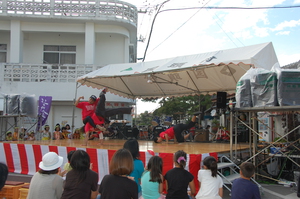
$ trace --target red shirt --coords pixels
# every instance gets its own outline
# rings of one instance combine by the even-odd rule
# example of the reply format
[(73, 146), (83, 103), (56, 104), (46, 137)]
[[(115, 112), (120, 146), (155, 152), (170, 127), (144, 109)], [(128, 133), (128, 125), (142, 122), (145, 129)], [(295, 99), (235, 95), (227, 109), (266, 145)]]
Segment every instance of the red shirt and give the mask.
[(175, 135), (174, 131), (174, 127), (171, 127), (169, 128), (165, 131), (160, 133), (159, 136), (164, 139), (165, 139), (165, 134), (167, 134), (169, 138), (169, 140), (174, 138), (174, 133)]
[(91, 104), (88, 102), (82, 102), (78, 103), (76, 107), (82, 109), (82, 120), (83, 120), (88, 116), (92, 116), (95, 111), (97, 105), (100, 98), (96, 98), (98, 99), (94, 102), (96, 103)]

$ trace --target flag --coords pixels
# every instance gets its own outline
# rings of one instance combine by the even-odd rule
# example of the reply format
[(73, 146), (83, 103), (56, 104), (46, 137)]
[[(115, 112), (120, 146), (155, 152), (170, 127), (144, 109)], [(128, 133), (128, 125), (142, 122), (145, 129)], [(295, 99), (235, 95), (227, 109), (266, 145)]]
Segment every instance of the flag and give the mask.
[(52, 101), (52, 97), (50, 96), (40, 96), (39, 99), (38, 115), (38, 119), (36, 131), (39, 131), (40, 127), (44, 125), (48, 117), (50, 110)]

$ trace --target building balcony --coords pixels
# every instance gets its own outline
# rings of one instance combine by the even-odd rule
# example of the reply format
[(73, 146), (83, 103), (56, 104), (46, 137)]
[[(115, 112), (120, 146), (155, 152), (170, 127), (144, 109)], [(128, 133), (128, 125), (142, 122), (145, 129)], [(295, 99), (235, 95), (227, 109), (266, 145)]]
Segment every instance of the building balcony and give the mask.
[(40, 64), (14, 64), (4, 63), (0, 65), (0, 81), (7, 82), (67, 82), (71, 83), (72, 82), (76, 82), (77, 78), (88, 73), (89, 73), (102, 67), (103, 66), (87, 65), (82, 65), (70, 64), (62, 65)]
[(0, 3), (0, 17), (19, 17), (57, 19), (74, 19), (76, 20), (81, 19), (86, 20), (113, 21), (118, 21), (128, 23), (132, 25), (137, 26), (137, 19), (138, 13), (137, 9), (134, 5), (124, 2), (120, 1), (108, 0), (2, 0)]

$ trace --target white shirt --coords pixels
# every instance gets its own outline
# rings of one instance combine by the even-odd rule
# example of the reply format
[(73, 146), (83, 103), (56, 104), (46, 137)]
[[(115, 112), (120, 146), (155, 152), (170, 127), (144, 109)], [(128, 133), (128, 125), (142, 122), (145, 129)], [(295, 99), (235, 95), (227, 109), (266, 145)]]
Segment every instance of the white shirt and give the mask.
[(219, 188), (222, 188), (223, 184), (223, 182), (220, 176), (218, 174), (216, 177), (212, 177), (212, 175), (211, 170), (203, 169), (198, 171), (198, 181), (201, 182), (201, 186), (199, 191), (197, 195), (196, 194), (196, 199), (221, 199), (221, 197), (219, 195)]

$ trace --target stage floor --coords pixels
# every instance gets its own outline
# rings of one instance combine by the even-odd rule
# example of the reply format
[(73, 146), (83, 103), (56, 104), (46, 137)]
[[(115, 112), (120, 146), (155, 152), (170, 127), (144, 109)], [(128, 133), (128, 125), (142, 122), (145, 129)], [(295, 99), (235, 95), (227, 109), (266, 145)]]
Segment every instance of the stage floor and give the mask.
[[(230, 153), (230, 143), (217, 143), (209, 142), (211, 143), (191, 142), (187, 142), (176, 144), (172, 141), (167, 144), (165, 142), (161, 143), (154, 143), (153, 141), (145, 140), (138, 140), (140, 148), (140, 151), (145, 152), (149, 150), (153, 151), (156, 153), (174, 153), (179, 150), (184, 150), (188, 154), (199, 154), (216, 152), (217, 153)], [(100, 145), (98, 140), (94, 140), (88, 141), (88, 146), (83, 146), (83, 140), (61, 140), (39, 141), (19, 141), (5, 142), (3, 143), (20, 144), (46, 145), (53, 146), (60, 146), (82, 148), (107, 149), (110, 150), (117, 150), (123, 147), (123, 145), (127, 140), (113, 139), (104, 140), (103, 145)], [(239, 143), (236, 150), (244, 150), (249, 149), (249, 144), (245, 143)], [(235, 150), (234, 145), (232, 150)]]

